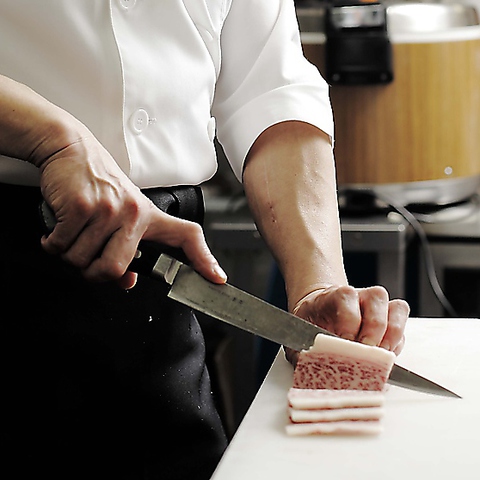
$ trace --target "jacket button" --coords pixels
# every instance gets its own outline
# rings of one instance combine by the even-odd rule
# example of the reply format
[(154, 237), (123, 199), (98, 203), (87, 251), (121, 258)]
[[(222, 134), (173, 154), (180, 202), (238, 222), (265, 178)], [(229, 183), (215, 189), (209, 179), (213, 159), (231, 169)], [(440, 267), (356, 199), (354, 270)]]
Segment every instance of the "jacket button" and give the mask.
[(136, 1), (138, 0), (118, 0), (119, 4), (124, 10), (128, 10), (132, 8), (136, 5)]
[(147, 112), (143, 109), (138, 109), (130, 116), (130, 126), (133, 132), (137, 134), (141, 134), (148, 126), (149, 122), (149, 116)]
[(215, 117), (211, 117), (208, 123), (207, 128), (208, 137), (210, 141), (213, 141), (215, 137), (216, 131), (216, 121)]

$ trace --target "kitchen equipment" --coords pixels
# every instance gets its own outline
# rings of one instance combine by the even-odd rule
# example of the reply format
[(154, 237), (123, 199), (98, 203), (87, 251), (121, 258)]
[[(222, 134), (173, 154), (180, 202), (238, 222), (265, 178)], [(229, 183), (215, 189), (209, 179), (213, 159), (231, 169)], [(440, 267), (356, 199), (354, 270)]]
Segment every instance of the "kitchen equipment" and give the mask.
[(385, 6), (377, 2), (365, 4), (342, 6), (333, 6), (327, 9), (325, 25), (326, 35), (325, 76), (329, 83), (346, 85), (387, 83), (393, 80), (392, 63), (392, 51), (387, 32), (387, 23)]
[[(480, 30), (478, 12), (472, 7), (453, 2), (431, 2), (385, 1), (388, 35), (392, 47), (393, 65), (393, 81), (386, 84), (331, 85), (331, 96), (336, 127), (335, 152), (339, 190), (367, 189), (390, 195), (399, 203), (444, 205), (469, 198), (480, 186)], [(325, 30), (326, 6), (297, 8), (303, 46), (306, 57), (325, 74)], [(332, 5), (340, 11), (348, 12), (349, 5)], [(355, 8), (368, 8), (368, 4), (356, 4)]]

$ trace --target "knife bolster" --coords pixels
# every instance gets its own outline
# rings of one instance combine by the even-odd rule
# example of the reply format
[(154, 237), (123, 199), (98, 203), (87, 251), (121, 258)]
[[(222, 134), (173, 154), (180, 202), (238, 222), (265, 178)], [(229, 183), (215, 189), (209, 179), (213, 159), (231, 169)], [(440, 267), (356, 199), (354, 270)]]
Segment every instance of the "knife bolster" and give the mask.
[(154, 266), (152, 270), (152, 275), (160, 277), (169, 284), (172, 285), (177, 274), (179, 270), (183, 263), (165, 254), (161, 254)]

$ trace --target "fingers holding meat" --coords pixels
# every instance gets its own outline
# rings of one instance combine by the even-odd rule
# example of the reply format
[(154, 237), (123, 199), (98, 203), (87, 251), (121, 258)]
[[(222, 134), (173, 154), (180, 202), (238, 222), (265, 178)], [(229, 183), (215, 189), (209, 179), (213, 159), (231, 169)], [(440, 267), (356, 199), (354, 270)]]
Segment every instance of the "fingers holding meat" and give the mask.
[(409, 305), (404, 300), (390, 300), (387, 291), (382, 287), (377, 286), (359, 289), (349, 286), (332, 286), (327, 288), (312, 292), (299, 302), (292, 312), (297, 315), (330, 331), (343, 338), (381, 347), (399, 354), (403, 347), (404, 341), (404, 331), (409, 312)]
[(389, 304), (388, 324), (387, 329), (380, 345), (382, 347), (392, 351), (398, 355), (403, 349), (405, 342), (405, 335), (404, 333), (406, 325), (410, 312), (410, 308), (408, 303), (401, 299), (393, 299)]

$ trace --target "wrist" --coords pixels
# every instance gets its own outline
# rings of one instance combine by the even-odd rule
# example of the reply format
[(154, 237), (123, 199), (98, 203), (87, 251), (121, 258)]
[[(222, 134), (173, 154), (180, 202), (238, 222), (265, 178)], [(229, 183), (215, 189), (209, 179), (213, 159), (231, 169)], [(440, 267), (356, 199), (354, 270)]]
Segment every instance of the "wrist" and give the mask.
[(348, 286), (348, 281), (342, 268), (334, 275), (326, 276), (324, 271), (316, 276), (312, 276), (309, 282), (309, 277), (306, 275), (302, 278), (295, 281), (286, 277), (285, 284), (288, 306), (288, 310), (293, 313), (297, 311), (301, 304), (310, 297), (313, 296), (319, 292), (324, 291), (341, 286)]
[(337, 286), (332, 284), (328, 285), (317, 286), (294, 302), (289, 309), (295, 316), (301, 307), (301, 306), (319, 294), (327, 291), (336, 287)]
[(89, 133), (84, 125), (67, 112), (52, 103), (26, 86), (0, 75), (0, 154), (19, 159), (29, 162), (41, 168), (46, 159), (50, 158), (54, 153), (77, 141)]
[(44, 119), (41, 126), (32, 131), (32, 137), (31, 150), (26, 160), (42, 170), (46, 167), (51, 159), (60, 152), (76, 144), (80, 144), (84, 139), (90, 136), (88, 129), (66, 112), (59, 109), (48, 117)]

